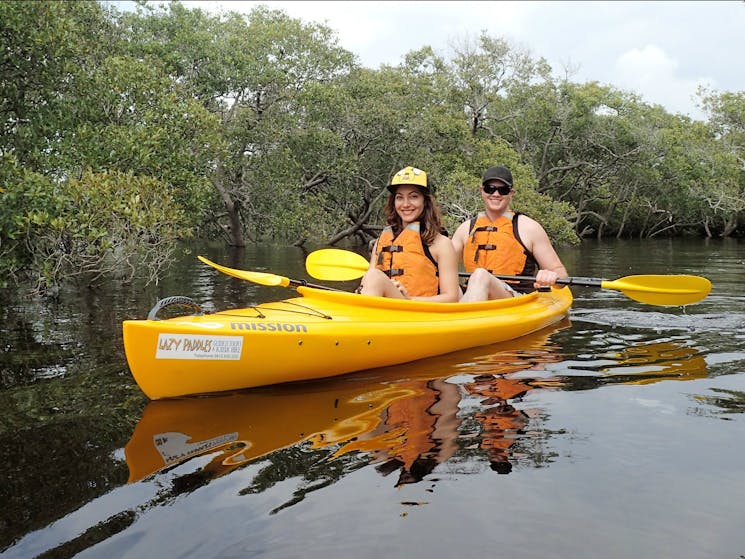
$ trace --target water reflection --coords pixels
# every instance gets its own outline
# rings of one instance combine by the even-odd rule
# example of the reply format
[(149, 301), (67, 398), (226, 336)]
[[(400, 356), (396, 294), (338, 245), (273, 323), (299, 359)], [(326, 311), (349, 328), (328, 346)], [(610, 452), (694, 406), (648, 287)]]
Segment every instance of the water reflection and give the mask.
[(731, 420), (733, 415), (745, 413), (745, 391), (717, 388), (712, 388), (713, 395), (694, 395), (693, 398), (696, 402), (696, 406), (692, 413), (702, 416), (717, 417), (726, 420)]
[[(551, 329), (517, 341), (457, 353), (403, 365), (367, 371), (327, 380), (263, 388), (223, 395), (148, 402), (124, 450), (130, 484), (144, 484), (145, 498), (132, 508), (112, 510), (106, 494), (97, 498), (110, 517), (52, 550), (58, 551), (71, 546), (78, 551), (130, 528), (147, 510), (173, 503), (178, 496), (192, 492), (238, 469), (252, 467), (238, 495), (260, 494), (288, 480), (296, 487), (291, 497), (268, 512), (273, 515), (368, 465), (395, 487), (427, 481), (426, 491), (431, 491), (439, 477), (450, 470), (463, 474), (489, 472), (508, 475), (516, 468), (535, 468), (549, 466), (561, 454), (552, 449), (552, 438), (563, 434), (543, 424), (550, 411), (534, 404), (543, 400), (525, 396), (549, 390), (584, 390), (622, 384), (643, 385), (666, 380), (695, 380), (708, 376), (704, 355), (679, 340), (633, 342), (609, 338), (607, 346), (569, 360), (556, 340), (569, 328), (567, 320)], [(742, 393), (731, 392), (695, 397), (698, 415), (730, 415), (744, 410)], [(74, 513), (67, 521), (77, 525)]]
[[(630, 344), (626, 341), (618, 347), (598, 348), (593, 352), (578, 355), (574, 361), (565, 361), (559, 374), (561, 386), (565, 389), (586, 389), (608, 384), (649, 384), (665, 380), (690, 380), (706, 378), (710, 375), (704, 353), (697, 349), (686, 345), (683, 341), (666, 340), (650, 342), (640, 341), (635, 344)], [(613, 342), (606, 338), (605, 342)], [(555, 385), (555, 379), (550, 382)]]
[(459, 471), (483, 471), (487, 467), (501, 475), (511, 472), (515, 464), (538, 467), (553, 461), (553, 455), (545, 443), (550, 435), (541, 427), (542, 410), (525, 409), (522, 398), (532, 390), (583, 390), (610, 384), (647, 384), (665, 380), (689, 380), (707, 377), (705, 358), (690, 347), (671, 341), (634, 345), (606, 353), (581, 368), (582, 374), (567, 374), (559, 365), (564, 359), (558, 346), (549, 342), (551, 334), (567, 326), (566, 322), (522, 340), (434, 358), (405, 365), (368, 371), (339, 378), (258, 389), (220, 396), (149, 402), (125, 450), (130, 484), (183, 464), (173, 481), (174, 492), (190, 491), (245, 464), (265, 458), (267, 468), (276, 468), (265, 484), (255, 481), (246, 493), (259, 492), (278, 481), (277, 470), (284, 470), (287, 476), (309, 475), (306, 461), (315, 453), (313, 475), (332, 483), (342, 475), (370, 464), (383, 478), (395, 473), (393, 486), (421, 482), (439, 465), (449, 461), (460, 464)]
[[(149, 402), (125, 450), (131, 483), (199, 456), (210, 455), (210, 462), (199, 468), (211, 478), (223, 475), (236, 467), (282, 449), (301, 444), (309, 450), (331, 449), (330, 461), (351, 454), (368, 456), (363, 462), (379, 464), (378, 471), (387, 475), (400, 468), (399, 484), (416, 481), (460, 450), (478, 447), (480, 441), (490, 441), (480, 446), (503, 459), (505, 454), (504, 433), (519, 429), (519, 423), (507, 420), (507, 401), (532, 389), (530, 381), (504, 378), (507, 374), (538, 367), (562, 359), (559, 349), (548, 342), (550, 333), (569, 324), (565, 321), (552, 328), (520, 340), (420, 361), (410, 364), (371, 370), (334, 379), (263, 388), (226, 395)], [(470, 409), (462, 410), (458, 407), (466, 398)], [(471, 421), (480, 428), (467, 427)]]
[(671, 341), (666, 341), (636, 346), (627, 347), (614, 355), (616, 363), (602, 369), (603, 376), (602, 380), (615, 383), (636, 384), (647, 384), (657, 382), (661, 380), (689, 380), (705, 378), (709, 375), (704, 355), (700, 351)]
[(221, 476), (238, 466), (281, 449), (307, 441), (317, 448), (352, 438), (371, 429), (377, 421), (376, 416), (393, 400), (407, 396), (405, 388), (380, 386), (320, 384), (314, 386), (291, 386), (219, 396), (150, 402), (124, 451), (130, 472), (129, 482), (140, 480), (154, 472), (168, 468), (197, 456), (210, 454), (213, 458), (202, 469), (213, 477)]

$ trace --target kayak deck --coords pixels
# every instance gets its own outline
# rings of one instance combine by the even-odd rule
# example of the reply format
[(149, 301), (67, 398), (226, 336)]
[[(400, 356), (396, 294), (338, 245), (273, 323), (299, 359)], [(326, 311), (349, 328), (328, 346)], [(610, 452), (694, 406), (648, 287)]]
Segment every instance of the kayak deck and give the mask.
[(494, 301), (471, 303), (433, 303), (376, 297), (298, 286), (299, 297), (203, 315), (191, 315), (162, 320), (129, 320), (123, 322), (124, 344), (130, 370), (141, 389), (152, 399), (223, 391), (332, 376), (360, 370), (402, 363), (459, 350), (517, 338), (546, 327), (564, 317), (572, 303), (571, 290), (565, 288)]

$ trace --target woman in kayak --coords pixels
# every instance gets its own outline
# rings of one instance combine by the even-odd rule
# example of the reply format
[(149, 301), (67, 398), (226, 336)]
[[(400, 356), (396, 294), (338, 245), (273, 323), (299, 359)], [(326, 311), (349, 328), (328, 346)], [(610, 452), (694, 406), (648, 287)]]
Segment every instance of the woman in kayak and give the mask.
[(443, 233), (441, 210), (432, 195), (427, 175), (423, 170), (408, 166), (398, 172), (387, 187), (390, 193), (385, 209), (386, 220), (388, 224), (374, 244), (369, 268), (363, 277), (358, 290), (361, 294), (435, 302), (457, 302), (459, 297), (458, 270), (457, 257), (451, 241)]

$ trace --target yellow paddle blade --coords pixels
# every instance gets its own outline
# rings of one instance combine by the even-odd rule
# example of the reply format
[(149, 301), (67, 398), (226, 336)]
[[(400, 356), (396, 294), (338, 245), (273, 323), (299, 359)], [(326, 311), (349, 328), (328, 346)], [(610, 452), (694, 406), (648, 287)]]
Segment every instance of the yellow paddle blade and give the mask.
[(637, 275), (625, 277), (614, 281), (602, 281), (600, 287), (620, 291), (632, 299), (647, 304), (665, 306), (681, 306), (697, 302), (706, 297), (711, 290), (711, 283), (707, 278), (685, 275)]
[(309, 254), (306, 260), (306, 270), (309, 275), (317, 279), (335, 281), (344, 281), (356, 279), (362, 277), (369, 268), (369, 263), (365, 258), (358, 254), (350, 251), (338, 249), (319, 249)]
[(201, 256), (197, 256), (199, 260), (223, 273), (237, 278), (266, 286), (279, 286), (286, 287), (290, 285), (290, 279), (285, 277), (267, 273), (247, 271), (230, 268), (215, 263)]

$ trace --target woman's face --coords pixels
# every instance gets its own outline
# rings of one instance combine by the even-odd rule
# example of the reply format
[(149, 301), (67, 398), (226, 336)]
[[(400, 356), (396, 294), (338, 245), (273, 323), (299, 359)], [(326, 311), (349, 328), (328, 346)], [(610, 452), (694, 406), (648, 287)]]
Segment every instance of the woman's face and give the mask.
[(394, 208), (405, 226), (420, 219), (424, 209), (425, 199), (419, 188), (413, 185), (399, 185), (394, 196)]

